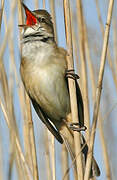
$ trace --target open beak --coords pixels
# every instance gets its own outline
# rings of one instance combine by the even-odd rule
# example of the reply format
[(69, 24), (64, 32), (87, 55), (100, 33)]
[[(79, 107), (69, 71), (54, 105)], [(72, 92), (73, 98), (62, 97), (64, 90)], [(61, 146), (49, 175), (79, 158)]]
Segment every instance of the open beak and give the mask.
[(28, 26), (32, 26), (36, 24), (37, 23), (37, 19), (34, 15), (27, 7), (23, 2), (22, 5), (25, 11), (26, 19), (26, 24), (20, 25), (17, 26), (22, 27), (24, 28)]

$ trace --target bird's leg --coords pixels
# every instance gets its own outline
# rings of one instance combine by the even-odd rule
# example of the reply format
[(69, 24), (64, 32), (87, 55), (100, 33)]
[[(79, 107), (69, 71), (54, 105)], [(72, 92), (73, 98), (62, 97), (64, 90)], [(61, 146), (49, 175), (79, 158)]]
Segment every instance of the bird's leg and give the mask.
[(66, 78), (70, 78), (76, 80), (80, 78), (77, 74), (74, 73), (74, 69), (68, 69), (70, 70), (66, 70), (65, 76)]
[[(85, 131), (87, 129), (86, 126), (83, 125), (79, 123), (71, 123), (68, 125), (71, 130), (79, 132), (81, 131)], [(66, 76), (66, 78), (70, 78), (76, 81), (76, 80), (80, 78), (77, 74), (74, 73), (74, 69), (68, 69), (70, 70), (66, 70), (65, 78)]]
[(73, 131), (78, 131), (76, 132), (85, 131), (87, 129), (86, 126), (82, 125), (79, 123), (73, 123), (69, 122), (64, 119), (63, 120), (67, 127)]
[(81, 131), (85, 131), (87, 129), (86, 126), (81, 126), (81, 124), (79, 123), (70, 123), (69, 126), (70, 129), (74, 131), (80, 132)]

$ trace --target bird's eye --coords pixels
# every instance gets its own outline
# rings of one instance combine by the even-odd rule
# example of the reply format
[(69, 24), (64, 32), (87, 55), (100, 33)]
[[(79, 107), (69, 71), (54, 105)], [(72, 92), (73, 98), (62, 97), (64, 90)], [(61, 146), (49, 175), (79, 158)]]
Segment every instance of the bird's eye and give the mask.
[(45, 22), (45, 18), (42, 17), (41, 19), (41, 17), (37, 19), (39, 20), (37, 21), (41, 22)]
[(41, 19), (42, 22), (45, 22), (45, 18), (43, 16)]

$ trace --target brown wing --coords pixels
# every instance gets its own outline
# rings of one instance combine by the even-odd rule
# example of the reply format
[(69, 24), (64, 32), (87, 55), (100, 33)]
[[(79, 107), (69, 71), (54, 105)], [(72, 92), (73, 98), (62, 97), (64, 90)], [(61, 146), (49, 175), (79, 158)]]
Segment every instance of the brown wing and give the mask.
[(59, 133), (53, 126), (46, 115), (43, 111), (39, 105), (35, 100), (31, 98), (31, 99), (33, 106), (39, 117), (42, 121), (47, 127), (49, 130), (62, 145), (63, 141), (63, 140), (60, 134)]

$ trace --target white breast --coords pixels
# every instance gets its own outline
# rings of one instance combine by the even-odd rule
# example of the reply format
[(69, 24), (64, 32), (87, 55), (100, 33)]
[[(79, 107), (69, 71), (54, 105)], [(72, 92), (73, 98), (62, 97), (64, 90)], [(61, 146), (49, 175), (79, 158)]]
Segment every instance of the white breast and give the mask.
[(41, 42), (37, 41), (33, 41), (35, 42), (30, 42), (22, 44), (22, 57), (24, 57), (28, 59), (26, 60), (32, 61), (34, 62), (35, 60), (35, 63), (38, 63), (38, 65), (41, 64), (46, 63), (47, 60), (48, 62), (48, 57), (52, 54), (53, 48), (53, 46), (49, 45), (46, 43), (39, 41)]

